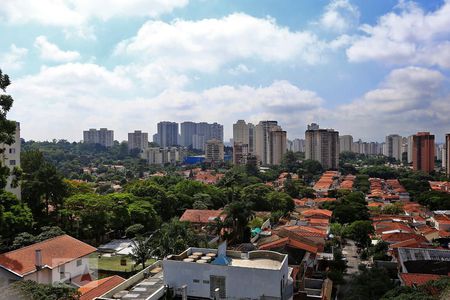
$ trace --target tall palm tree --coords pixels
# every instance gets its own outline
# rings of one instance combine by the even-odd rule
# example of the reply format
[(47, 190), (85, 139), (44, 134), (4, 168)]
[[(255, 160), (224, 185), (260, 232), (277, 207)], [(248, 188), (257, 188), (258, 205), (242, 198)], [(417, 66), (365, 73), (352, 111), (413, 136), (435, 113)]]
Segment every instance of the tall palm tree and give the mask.
[(133, 240), (133, 246), (134, 246), (130, 254), (130, 257), (135, 261), (136, 265), (141, 264), (142, 264), (143, 269), (145, 269), (145, 264), (147, 260), (151, 258), (151, 256), (152, 250), (149, 242), (150, 238), (146, 239), (139, 237), (135, 239), (137, 240)]

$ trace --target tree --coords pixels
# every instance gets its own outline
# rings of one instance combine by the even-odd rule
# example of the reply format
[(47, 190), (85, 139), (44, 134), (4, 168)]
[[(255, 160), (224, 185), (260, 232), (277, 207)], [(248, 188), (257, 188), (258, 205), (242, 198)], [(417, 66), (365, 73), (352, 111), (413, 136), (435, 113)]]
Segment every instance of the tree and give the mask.
[(5, 299), (17, 299), (42, 300), (75, 300), (79, 299), (80, 294), (77, 290), (71, 286), (63, 284), (52, 285), (42, 284), (29, 280), (23, 281), (18, 281), (10, 285), (7, 289), (0, 292), (0, 298)]
[(163, 258), (171, 254), (176, 254), (180, 253), (185, 250), (189, 247), (194, 247), (198, 245), (198, 240), (195, 234), (190, 227), (190, 224), (187, 222), (180, 222), (177, 218), (173, 218), (168, 222), (163, 224), (160, 229), (154, 232), (150, 239), (151, 242), (152, 254), (157, 256)]
[(142, 268), (145, 269), (145, 265), (147, 260), (151, 258), (151, 253), (152, 251), (149, 239), (145, 239), (141, 237), (139, 237), (134, 240), (133, 241), (133, 247), (130, 256), (136, 264), (136, 265), (141, 264), (142, 264)]
[(269, 202), (267, 197), (269, 193), (273, 192), (275, 190), (271, 187), (261, 183), (250, 185), (246, 187), (241, 190), (241, 200), (246, 202), (251, 203), (253, 209), (259, 211), (267, 211), (271, 209), (271, 205)]
[(355, 221), (344, 229), (344, 234), (365, 247), (366, 247), (370, 244), (371, 240), (369, 236), (371, 234), (375, 231), (372, 225), (371, 221), (367, 221), (357, 220), (359, 221)]
[(247, 202), (241, 201), (236, 201), (230, 203), (226, 206), (224, 211), (226, 216), (225, 223), (228, 227), (233, 229), (232, 234), (235, 239), (236, 243), (243, 242), (247, 242), (246, 237), (250, 238), (250, 235), (246, 236), (245, 234), (245, 230), (248, 229), (248, 224), (250, 220), (254, 215), (254, 214), (251, 208), (251, 204)]
[(31, 211), (27, 205), (19, 201), (14, 194), (8, 192), (4, 191), (0, 191), (0, 236), (6, 239), (9, 244), (17, 234), (31, 230), (33, 223), (33, 216)]
[(415, 287), (407, 287), (403, 286), (394, 288), (383, 295), (382, 300), (422, 300), (445, 299), (449, 299), (450, 293), (450, 277), (446, 276), (436, 280), (429, 281), (423, 285)]
[(270, 206), (270, 211), (282, 211), (285, 213), (294, 210), (295, 206), (293, 199), (286, 193), (283, 192), (273, 191), (267, 195), (267, 200)]
[(281, 165), (283, 169), (284, 169), (288, 172), (297, 172), (298, 168), (299, 170), (300, 165), (299, 161), (297, 157), (293, 151), (287, 151), (283, 156), (281, 161)]
[(370, 300), (377, 300), (381, 298), (386, 292), (394, 288), (394, 284), (384, 269), (373, 268), (371, 269), (364, 269), (359, 275), (354, 275), (350, 283), (350, 290), (344, 299), (353, 300), (365, 299)]
[[(13, 97), (6, 93), (6, 89), (11, 83), (8, 75), (3, 73), (0, 68), (0, 89), (4, 92), (0, 96), (0, 144), (12, 145), (15, 142), (14, 137), (16, 129), (16, 122), (7, 120), (7, 115), (13, 104)], [(6, 166), (0, 165), (0, 189), (4, 189), (7, 184), (7, 179), (10, 174), (10, 169)], [(0, 155), (4, 156), (5, 149), (3, 147), (0, 151)], [(18, 175), (20, 173), (16, 167), (13, 172), (13, 173)]]

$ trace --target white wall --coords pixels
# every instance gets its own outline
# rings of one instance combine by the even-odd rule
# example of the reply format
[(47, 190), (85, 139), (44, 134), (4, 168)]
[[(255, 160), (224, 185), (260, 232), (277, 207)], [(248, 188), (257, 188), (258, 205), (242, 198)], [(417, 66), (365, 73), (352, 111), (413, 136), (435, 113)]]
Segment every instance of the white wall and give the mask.
[[(210, 275), (226, 277), (226, 295), (227, 299), (234, 299), (243, 298), (258, 299), (262, 296), (281, 298), (281, 281), (286, 287), (288, 278), (288, 268), (286, 259), (280, 270), (258, 269), (254, 268), (221, 266), (217, 265), (192, 263), (172, 260), (163, 260), (164, 278), (165, 283), (171, 288), (179, 288), (184, 285), (187, 285), (187, 292), (188, 296), (210, 298)], [(197, 284), (194, 280), (200, 280)]]

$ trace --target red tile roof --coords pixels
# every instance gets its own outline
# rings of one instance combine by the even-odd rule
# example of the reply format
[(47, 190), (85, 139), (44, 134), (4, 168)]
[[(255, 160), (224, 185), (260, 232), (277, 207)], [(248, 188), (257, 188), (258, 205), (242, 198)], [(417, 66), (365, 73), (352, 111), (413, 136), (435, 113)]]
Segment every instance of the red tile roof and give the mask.
[(0, 255), (0, 266), (22, 277), (22, 276), (36, 271), (35, 262), (35, 250), (41, 249), (42, 261), (43, 265), (51, 269), (52, 269), (60, 265), (88, 255), (96, 251), (97, 249), (68, 235), (62, 235), (54, 238), (9, 252)]
[(193, 223), (207, 224), (213, 221), (215, 218), (220, 217), (223, 212), (223, 210), (203, 210), (187, 209), (183, 214), (180, 219), (180, 221), (187, 221)]
[(400, 275), (401, 279), (406, 286), (410, 286), (411, 287), (414, 285), (422, 285), (428, 282), (428, 281), (440, 279), (441, 275), (429, 274), (408, 273), (401, 273)]
[(330, 218), (332, 215), (332, 211), (324, 209), (309, 209), (311, 210), (306, 210), (301, 212), (302, 215), (306, 217), (311, 217), (309, 216), (317, 215), (324, 216)]
[(264, 244), (260, 245), (259, 248), (261, 250), (265, 250), (283, 247), (287, 245), (293, 248), (301, 249), (312, 253), (317, 253), (318, 249), (317, 247), (306, 243), (301, 241), (295, 240), (291, 238), (286, 237)]
[(81, 294), (79, 300), (91, 300), (104, 294), (114, 288), (126, 280), (118, 275), (113, 276), (107, 277), (99, 280), (93, 281), (79, 288), (78, 290)]

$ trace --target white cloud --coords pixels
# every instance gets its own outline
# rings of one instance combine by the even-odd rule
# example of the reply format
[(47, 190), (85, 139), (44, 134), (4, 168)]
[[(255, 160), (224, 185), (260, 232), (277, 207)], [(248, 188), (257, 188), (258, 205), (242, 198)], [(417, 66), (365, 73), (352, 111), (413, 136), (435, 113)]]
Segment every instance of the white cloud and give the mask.
[(7, 72), (11, 70), (17, 70), (21, 69), (24, 63), (23, 60), (26, 55), (27, 55), (29, 49), (17, 47), (15, 44), (11, 44), (9, 52), (0, 55), (0, 67), (4, 70), (2, 71)]
[(150, 61), (180, 70), (193, 70), (203, 72), (214, 72), (224, 65), (238, 60), (247, 59), (259, 60), (265, 62), (283, 63), (314, 64), (321, 62), (326, 51), (338, 48), (329, 46), (326, 41), (322, 41), (314, 33), (307, 31), (292, 31), (288, 28), (278, 25), (275, 20), (269, 17), (261, 19), (253, 17), (243, 13), (235, 13), (219, 19), (204, 19), (197, 21), (176, 20), (170, 23), (159, 21), (148, 21), (142, 26), (134, 37), (123, 41), (118, 44), (115, 51), (115, 55), (126, 55), (146, 61)]
[(188, 0), (110, 0), (108, 1), (97, 0), (4, 0), (0, 6), (0, 17), (2, 17), (11, 23), (23, 23), (34, 22), (45, 25), (66, 26), (79, 26), (87, 23), (92, 18), (107, 20), (116, 17), (133, 17), (137, 16), (148, 17), (155, 17), (165, 13), (171, 12), (175, 8), (182, 7), (188, 4)]
[(345, 32), (356, 27), (359, 22), (360, 13), (358, 7), (352, 4), (347, 0), (333, 0), (325, 7), (325, 11), (321, 17), (319, 21), (320, 26), (325, 29), (331, 31), (339, 33)]
[[(444, 117), (445, 112), (450, 112), (450, 102), (442, 99), (450, 99), (449, 91), (445, 89), (445, 82), (449, 81), (438, 71), (416, 67), (407, 67), (391, 71), (379, 87), (367, 92), (360, 98), (348, 104), (339, 106), (336, 110), (329, 112), (327, 121), (346, 133), (352, 133), (359, 137), (366, 138), (375, 138), (379, 140), (388, 133), (396, 132), (407, 136), (420, 130), (428, 130), (442, 136), (448, 128), (448, 115)], [(439, 135), (437, 140), (443, 140)]]
[[(307, 114), (320, 106), (323, 100), (314, 92), (301, 89), (286, 81), (276, 81), (270, 85), (262, 87), (243, 86), (220, 86), (200, 91), (191, 91), (168, 89), (155, 96), (148, 94), (133, 81), (128, 79), (125, 73), (115, 70), (111, 71), (94, 64), (71, 63), (42, 69), (38, 74), (17, 79), (9, 90), (16, 100), (10, 117), (21, 121), (23, 136), (27, 139), (42, 139), (63, 138), (79, 140), (83, 129), (91, 127), (107, 127), (115, 129), (117, 139), (123, 139), (130, 130), (141, 129), (153, 133), (157, 122), (163, 119), (179, 121), (190, 120), (218, 121), (224, 124), (226, 130), (230, 135), (231, 124), (240, 118), (256, 121), (261, 117), (276, 118), (287, 128), (298, 118)], [(38, 94), (40, 101), (35, 101)]]
[(59, 62), (69, 62), (78, 60), (82, 56), (76, 51), (66, 51), (62, 50), (55, 44), (49, 42), (45, 36), (38, 36), (35, 40), (34, 45), (40, 52), (40, 57), (45, 60)]
[(356, 39), (347, 52), (348, 59), (352, 62), (358, 62), (374, 60), (384, 62), (390, 64), (402, 64), (406, 65), (411, 64), (429, 66), (438, 66), (442, 68), (450, 68), (450, 43), (448, 39), (450, 35), (450, 1), (446, 0), (443, 5), (434, 11), (430, 12), (426, 12), (416, 4), (412, 2), (401, 1), (397, 7), (398, 12), (391, 12), (380, 17), (376, 25), (372, 26), (367, 24), (361, 26), (361, 30), (366, 34)]
[(236, 76), (243, 74), (248, 74), (253, 73), (256, 71), (248, 67), (244, 64), (238, 64), (238, 65), (234, 67), (229, 69), (228, 72), (230, 74)]

